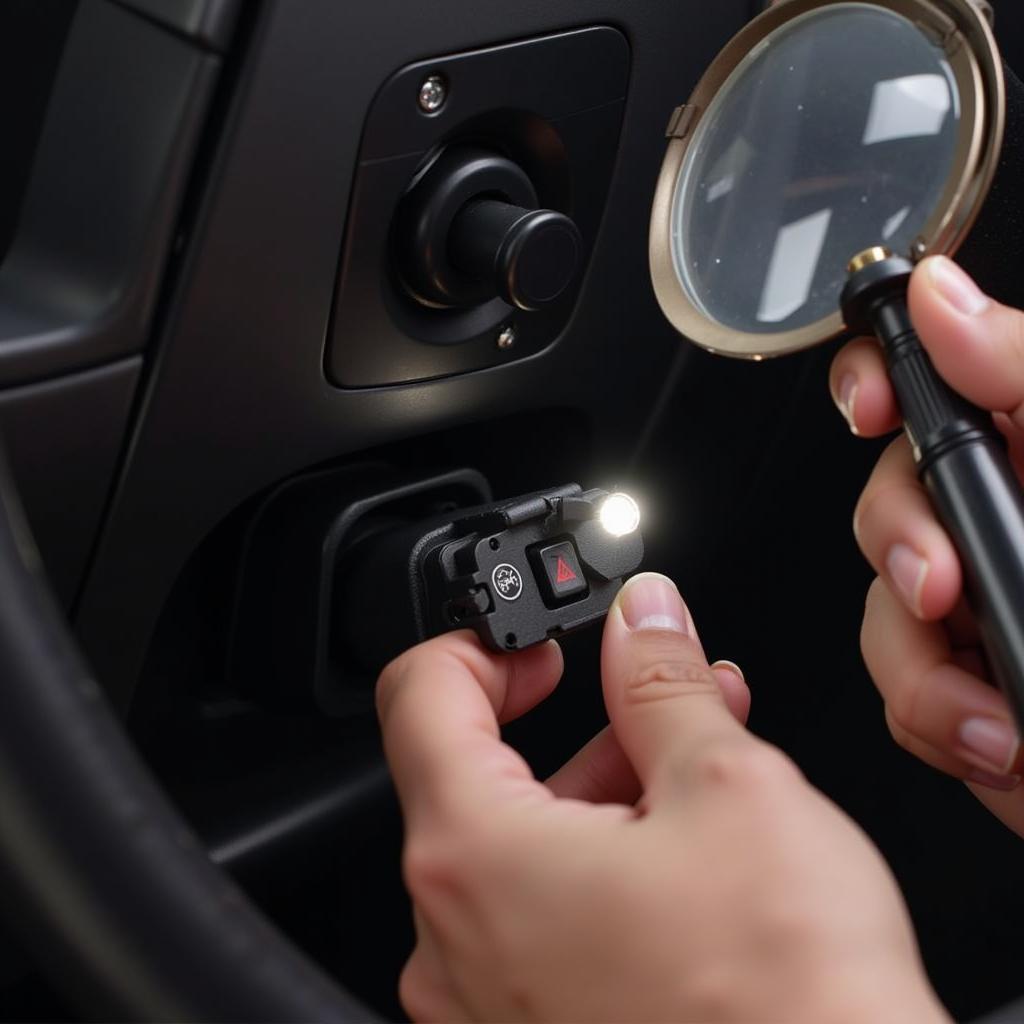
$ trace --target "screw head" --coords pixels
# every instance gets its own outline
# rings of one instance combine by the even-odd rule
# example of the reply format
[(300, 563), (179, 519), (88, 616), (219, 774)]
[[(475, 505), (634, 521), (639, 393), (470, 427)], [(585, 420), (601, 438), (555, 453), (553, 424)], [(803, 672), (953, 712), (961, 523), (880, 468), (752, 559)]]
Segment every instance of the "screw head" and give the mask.
[(419, 107), (424, 113), (433, 114), (440, 110), (446, 101), (448, 92), (445, 80), (439, 75), (431, 75), (421, 85), (418, 97)]
[(514, 327), (510, 325), (504, 328), (499, 335), (497, 341), (497, 345), (500, 350), (506, 350), (510, 349), (514, 346), (516, 339), (516, 332)]

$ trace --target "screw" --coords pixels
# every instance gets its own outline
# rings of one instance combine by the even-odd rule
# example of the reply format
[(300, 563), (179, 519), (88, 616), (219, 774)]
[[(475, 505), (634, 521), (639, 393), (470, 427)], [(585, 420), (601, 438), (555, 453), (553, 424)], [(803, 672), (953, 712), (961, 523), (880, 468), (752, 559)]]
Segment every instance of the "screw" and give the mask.
[(420, 108), (424, 113), (431, 114), (438, 112), (444, 104), (447, 98), (447, 86), (445, 80), (440, 75), (433, 75), (424, 80), (419, 91), (418, 101)]
[(510, 325), (502, 330), (497, 340), (497, 345), (500, 350), (506, 350), (510, 349), (514, 346), (516, 339), (516, 332), (514, 327)]

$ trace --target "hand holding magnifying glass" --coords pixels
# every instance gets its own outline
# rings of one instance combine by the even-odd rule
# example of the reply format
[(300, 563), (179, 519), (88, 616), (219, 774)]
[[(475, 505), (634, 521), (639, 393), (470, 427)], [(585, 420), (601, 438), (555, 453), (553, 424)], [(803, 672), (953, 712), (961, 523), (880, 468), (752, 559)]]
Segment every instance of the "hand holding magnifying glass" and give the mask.
[[(856, 532), (862, 551), (880, 575), (868, 599), (862, 641), (865, 659), (885, 702), (890, 728), (901, 745), (936, 768), (986, 787), (976, 792), (1009, 826), (1024, 835), (1024, 803), (1016, 790), (1023, 768), (1018, 734), (1005, 698), (981, 680), (990, 680), (976, 624), (963, 602), (960, 560), (918, 480), (909, 446), (903, 437), (886, 449), (855, 511)], [(1024, 358), (1019, 345), (1024, 333), (1024, 314), (991, 300), (949, 260), (927, 260), (915, 273), (910, 291), (911, 309), (925, 345), (944, 379), (983, 408), (995, 412), (995, 422), (1008, 441), (1011, 460), (1019, 479), (1024, 468)], [(899, 412), (877, 342), (865, 338), (849, 343), (834, 360), (830, 383), (834, 397), (857, 434), (878, 437), (899, 424)]]
[(653, 208), (650, 251), (653, 283), (664, 312), (679, 331), (711, 351), (758, 360), (802, 349), (850, 330), (877, 334), (922, 481), (957, 553), (993, 676), (1007, 695), (1019, 722), (1024, 722), (1024, 498), (990, 414), (961, 397), (942, 380), (916, 338), (906, 307), (906, 288), (915, 263), (926, 255), (953, 252), (968, 233), (988, 193), (1002, 151), (1006, 83), (984, 4), (971, 0), (785, 0), (754, 21), (727, 45), (669, 124), (670, 141)]

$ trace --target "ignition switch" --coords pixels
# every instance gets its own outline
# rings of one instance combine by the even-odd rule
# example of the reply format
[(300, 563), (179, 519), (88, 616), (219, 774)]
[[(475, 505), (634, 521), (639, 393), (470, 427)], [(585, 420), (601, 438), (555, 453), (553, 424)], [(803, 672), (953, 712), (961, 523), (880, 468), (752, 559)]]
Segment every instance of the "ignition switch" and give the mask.
[(499, 297), (509, 305), (528, 312), (541, 309), (560, 299), (576, 280), (583, 263), (583, 239), (575, 223), (563, 213), (541, 208), (530, 178), (517, 164), (496, 152), (473, 145), (455, 145), (444, 150), (415, 180), (401, 202), (393, 237), (399, 271), (407, 289), (423, 305), (444, 308), (471, 307)]

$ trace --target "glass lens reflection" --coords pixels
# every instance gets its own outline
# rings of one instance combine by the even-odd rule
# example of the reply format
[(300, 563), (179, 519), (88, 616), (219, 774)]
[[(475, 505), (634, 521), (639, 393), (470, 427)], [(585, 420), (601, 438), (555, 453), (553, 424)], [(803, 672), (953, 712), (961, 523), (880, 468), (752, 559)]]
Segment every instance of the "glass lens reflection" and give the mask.
[(749, 333), (782, 333), (806, 326), (836, 313), (849, 259), (867, 247), (884, 242), (896, 251), (907, 251), (939, 204), (952, 168), (961, 116), (955, 81), (943, 51), (906, 18), (871, 4), (839, 3), (798, 17), (772, 34), (747, 56), (716, 96), (697, 129), (678, 179), (672, 215), (673, 253), (677, 275), (693, 303), (708, 317), (730, 328)]

